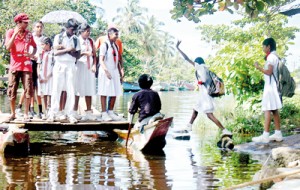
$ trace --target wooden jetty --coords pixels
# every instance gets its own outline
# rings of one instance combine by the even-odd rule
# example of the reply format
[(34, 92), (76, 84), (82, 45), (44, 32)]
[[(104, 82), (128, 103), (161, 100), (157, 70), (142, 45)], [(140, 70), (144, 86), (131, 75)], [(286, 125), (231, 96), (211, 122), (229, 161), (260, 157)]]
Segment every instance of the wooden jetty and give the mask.
[(30, 148), (30, 131), (65, 131), (63, 132), (72, 131), (105, 131), (108, 135), (107, 139), (116, 140), (119, 136), (112, 130), (117, 129), (122, 129), (120, 130), (128, 129), (129, 123), (128, 121), (114, 121), (108, 122), (90, 121), (86, 122), (84, 121), (80, 121), (74, 124), (70, 123), (66, 120), (60, 121), (50, 122), (40, 119), (33, 119), (29, 122), (25, 122), (17, 119), (8, 123), (3, 123), (10, 114), (0, 114), (0, 153), (5, 153), (13, 152), (11, 153), (20, 152), (25, 154), (29, 152)]
[[(66, 120), (60, 121), (50, 122), (40, 119), (32, 119), (32, 120), (28, 122), (24, 122), (21, 120), (17, 119), (9, 123), (11, 124), (15, 124), (21, 128), (27, 129), (29, 131), (106, 131), (111, 132), (115, 129), (122, 129), (120, 130), (128, 129), (129, 123), (128, 121), (112, 121), (108, 122), (92, 121), (79, 121), (78, 123), (72, 124), (70, 123)], [(9, 114), (0, 114), (0, 123), (4, 123), (2, 122), (9, 116)]]

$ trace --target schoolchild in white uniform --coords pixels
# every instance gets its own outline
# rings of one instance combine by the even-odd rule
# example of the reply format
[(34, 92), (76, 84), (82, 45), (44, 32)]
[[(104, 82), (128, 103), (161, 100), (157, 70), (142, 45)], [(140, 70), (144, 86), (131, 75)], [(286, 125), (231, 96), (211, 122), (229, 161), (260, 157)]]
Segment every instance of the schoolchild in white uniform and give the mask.
[[(104, 121), (117, 120), (121, 120), (122, 118), (114, 113), (113, 111), (116, 99), (116, 97), (122, 95), (123, 91), (122, 90), (120, 74), (118, 68), (119, 56), (118, 52), (118, 48), (115, 42), (118, 37), (118, 30), (115, 28), (110, 28), (108, 31), (108, 37), (105, 42), (101, 44), (100, 48), (99, 59), (100, 64), (98, 80), (98, 95), (100, 95), (101, 104), (102, 112), (102, 118)], [(106, 112), (107, 106), (107, 97), (110, 97), (108, 108), (108, 112)]]
[(193, 110), (193, 113), (190, 121), (187, 125), (186, 129), (187, 131), (191, 131), (192, 129), (192, 125), (195, 119), (196, 119), (199, 112), (205, 113), (209, 119), (215, 123), (222, 131), (222, 134), (232, 135), (230, 131), (228, 131), (214, 115), (213, 113), (214, 109), (214, 106), (213, 99), (208, 93), (205, 83), (209, 83), (210, 78), (208, 76), (207, 78), (208, 70), (208, 69), (205, 64), (204, 60), (200, 57), (196, 58), (194, 62), (188, 58), (188, 57), (179, 47), (181, 41), (178, 41), (176, 47), (178, 50), (182, 55), (186, 61), (187, 61), (195, 67), (197, 73), (200, 77), (202, 79), (198, 82), (199, 90), (199, 94), (197, 102)]
[(61, 34), (56, 35), (54, 39), (53, 48), (54, 46), (55, 64), (53, 70), (53, 89), (51, 99), (51, 109), (49, 116), (48, 121), (54, 121), (54, 118), (58, 113), (60, 105), (60, 99), (62, 91), (66, 88), (67, 96), (66, 105), (64, 109), (64, 114), (66, 114), (70, 123), (76, 123), (77, 119), (72, 115), (75, 101), (75, 80), (76, 68), (75, 63), (77, 58), (79, 58), (81, 49), (76, 35), (75, 34), (78, 26), (78, 22), (74, 19), (69, 19), (66, 24), (66, 31)]
[(76, 69), (77, 67), (76, 74), (75, 101), (74, 110), (77, 115), (79, 99), (81, 97), (85, 97), (87, 109), (84, 116), (80, 120), (96, 120), (96, 117), (92, 113), (91, 104), (92, 106), (92, 96), (96, 95), (96, 83), (95, 79), (96, 63), (96, 55), (95, 50), (94, 43), (90, 37), (91, 28), (88, 24), (84, 23), (79, 26), (78, 30), (79, 34), (79, 40), (81, 48), (81, 57), (77, 60)]
[[(47, 109), (50, 108), (51, 103), (51, 99), (53, 80), (53, 75), (54, 57), (54, 53), (52, 47), (52, 42), (50, 38), (49, 37), (45, 37), (41, 39), (41, 41), (42, 53), (37, 62), (38, 64), (38, 71), (37, 69), (38, 75), (38, 87), (39, 85), (38, 94), (39, 96), (43, 97), (45, 110), (49, 110)], [(46, 119), (45, 116), (41, 119)]]
[[(263, 41), (263, 50), (266, 54), (266, 61), (264, 67), (259, 66), (257, 61), (254, 66), (260, 71), (264, 74), (264, 82), (265, 80), (262, 101), (262, 109), (265, 115), (264, 130), (263, 134), (260, 136), (252, 138), (252, 141), (256, 142), (260, 142), (267, 143), (270, 141), (282, 141), (283, 139), (282, 134), (280, 128), (280, 120), (279, 109), (282, 108), (282, 104), (280, 96), (278, 90), (277, 86), (276, 81), (278, 81), (278, 72), (279, 58), (276, 52), (276, 41), (272, 38), (268, 38)], [(269, 136), (270, 125), (271, 121), (271, 112), (274, 118), (275, 132), (273, 135)]]
[[(31, 58), (32, 64), (32, 70), (33, 90), (33, 96), (31, 97), (30, 104), (30, 117), (35, 117), (33, 116), (37, 115), (34, 110), (34, 107), (35, 97), (37, 101), (39, 110), (38, 117), (41, 118), (44, 116), (42, 109), (42, 101), (40, 96), (38, 94), (37, 97), (36, 98), (36, 93), (37, 95), (39, 90), (38, 82), (37, 67), (38, 67), (37, 62), (38, 59), (41, 55), (42, 50), (41, 43), (41, 39), (45, 36), (43, 35), (44, 25), (42, 21), (38, 21), (33, 24), (33, 31), (32, 35), (34, 40), (36, 44), (36, 48), (37, 48), (35, 55)], [(22, 105), (24, 100), (24, 96), (25, 92), (23, 92), (19, 100), (19, 103), (16, 110), (16, 113), (20, 116), (22, 115), (21, 112)], [(29, 52), (33, 52), (33, 49), (30, 45), (29, 50)]]

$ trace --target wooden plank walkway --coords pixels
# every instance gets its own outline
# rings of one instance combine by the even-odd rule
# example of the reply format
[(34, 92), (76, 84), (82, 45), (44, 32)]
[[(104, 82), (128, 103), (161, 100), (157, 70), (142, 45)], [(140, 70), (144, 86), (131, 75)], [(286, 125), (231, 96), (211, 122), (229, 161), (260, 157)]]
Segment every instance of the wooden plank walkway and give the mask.
[[(48, 122), (44, 120), (38, 119), (33, 119), (29, 122), (23, 122), (20, 120), (16, 120), (9, 123), (10, 124), (15, 124), (21, 128), (24, 128), (29, 130), (30, 131), (113, 131), (113, 129), (128, 129), (129, 123), (128, 121), (118, 121), (104, 122), (92, 121), (84, 122), (86, 121), (81, 121), (75, 124), (70, 124), (67, 120), (63, 121)], [(4, 123), (2, 122), (10, 115), (8, 114), (0, 114), (0, 123)]]

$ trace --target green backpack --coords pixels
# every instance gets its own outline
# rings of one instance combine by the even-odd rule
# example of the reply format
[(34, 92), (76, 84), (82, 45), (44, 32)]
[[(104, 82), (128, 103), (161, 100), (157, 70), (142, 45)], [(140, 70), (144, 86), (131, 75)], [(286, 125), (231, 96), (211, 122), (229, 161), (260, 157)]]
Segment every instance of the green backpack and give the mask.
[(278, 89), (279, 93), (280, 91), (281, 96), (290, 97), (291, 97), (295, 94), (296, 84), (287, 67), (281, 60), (279, 57), (279, 64), (277, 68), (278, 70), (278, 77), (279, 78), (274, 77), (276, 81)]

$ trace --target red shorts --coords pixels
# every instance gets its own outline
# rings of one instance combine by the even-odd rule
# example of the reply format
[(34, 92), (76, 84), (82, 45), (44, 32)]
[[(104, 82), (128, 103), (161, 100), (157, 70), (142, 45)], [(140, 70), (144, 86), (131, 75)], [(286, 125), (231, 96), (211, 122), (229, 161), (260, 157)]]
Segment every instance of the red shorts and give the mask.
[(9, 100), (16, 99), (17, 94), (17, 90), (19, 85), (20, 78), (21, 79), (23, 86), (25, 94), (25, 98), (31, 98), (33, 94), (33, 89), (32, 76), (32, 72), (26, 71), (9, 71), (8, 84), (7, 96), (11, 99)]

